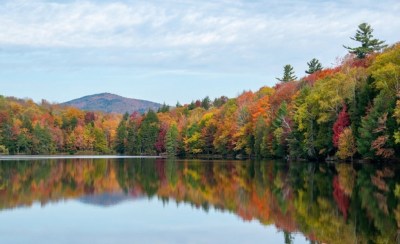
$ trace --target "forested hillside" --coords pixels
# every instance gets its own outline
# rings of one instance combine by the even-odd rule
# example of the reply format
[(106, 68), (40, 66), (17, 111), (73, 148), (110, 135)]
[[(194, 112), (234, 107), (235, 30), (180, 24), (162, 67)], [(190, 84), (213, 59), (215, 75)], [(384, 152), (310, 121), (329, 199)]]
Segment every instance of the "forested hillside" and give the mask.
[[(337, 157), (342, 160), (357, 158), (380, 160), (399, 159), (400, 152), (400, 44), (396, 44), (379, 52), (377, 47), (383, 42), (374, 39), (376, 46), (368, 39), (368, 45), (357, 48), (346, 47), (351, 51), (336, 67), (325, 68), (315, 59), (311, 60), (305, 77), (297, 79), (290, 64), (284, 67), (284, 75), (274, 87), (262, 87), (257, 92), (246, 91), (235, 98), (220, 97), (212, 101), (207, 97), (183, 106), (178, 103), (176, 107), (172, 109), (165, 105), (156, 112), (150, 111), (143, 115), (137, 113), (127, 114), (123, 116), (82, 111), (74, 108), (64, 108), (44, 102), (38, 105), (29, 100), (0, 97), (0, 152), (13, 154), (24, 153), (28, 154), (73, 153), (81, 151), (93, 151), (101, 153), (115, 153), (134, 155), (150, 155), (163, 154), (183, 156), (198, 156), (211, 155), (223, 157), (289, 158), (322, 159)], [(368, 26), (360, 25), (360, 29), (364, 28), (368, 34)]]
[(66, 153), (75, 153), (79, 151), (86, 151), (104, 153), (110, 153), (113, 146), (116, 128), (122, 115), (114, 114), (106, 114), (91, 112), (85, 112), (75, 108), (69, 107), (65, 108), (58, 105), (51, 104), (44, 100), (39, 105), (30, 100), (24, 100), (13, 98), (7, 98), (0, 96), (0, 153), (21, 154), (43, 154)]
[(171, 111), (165, 110), (157, 114), (150, 112), (143, 117), (136, 114), (124, 116), (117, 130), (116, 147), (117, 152), (128, 154), (153, 154), (166, 152), (170, 155), (219, 155), (231, 157), (237, 156), (267, 158), (285, 158), (323, 159), (335, 156), (343, 160), (355, 157), (376, 160), (382, 159), (387, 160), (399, 157), (400, 130), (400, 45), (396, 44), (381, 53), (370, 53), (363, 58), (350, 54), (344, 58), (338, 66), (330, 68), (311, 70), (316, 67), (315, 62), (310, 62), (309, 74), (300, 80), (292, 80), (290, 67), (285, 67), (285, 74), (281, 81), (273, 87), (262, 87), (256, 92), (246, 91), (236, 98), (230, 99), (222, 97), (211, 102), (208, 98), (196, 101), (186, 106), (179, 106)]

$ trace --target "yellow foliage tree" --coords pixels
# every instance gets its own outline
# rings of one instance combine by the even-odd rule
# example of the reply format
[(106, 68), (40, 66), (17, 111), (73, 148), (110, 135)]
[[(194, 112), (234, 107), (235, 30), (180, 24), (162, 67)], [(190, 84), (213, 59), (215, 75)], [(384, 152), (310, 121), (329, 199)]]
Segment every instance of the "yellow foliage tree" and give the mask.
[(349, 128), (345, 128), (343, 132), (341, 133), (339, 137), (338, 150), (337, 154), (339, 158), (344, 160), (350, 158), (352, 159), (357, 150), (356, 147), (355, 139), (352, 132), (351, 128), (347, 127)]

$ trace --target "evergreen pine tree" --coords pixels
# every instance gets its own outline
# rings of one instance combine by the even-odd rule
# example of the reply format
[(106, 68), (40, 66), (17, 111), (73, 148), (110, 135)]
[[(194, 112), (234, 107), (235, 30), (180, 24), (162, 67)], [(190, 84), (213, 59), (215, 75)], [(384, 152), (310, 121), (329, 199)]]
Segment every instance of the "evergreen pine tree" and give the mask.
[(297, 77), (295, 75), (294, 68), (289, 64), (288, 64), (284, 66), (284, 73), (282, 78), (275, 78), (278, 80), (282, 82), (287, 82), (292, 81), (297, 79)]
[(135, 120), (131, 119), (128, 123), (127, 128), (127, 144), (125, 149), (125, 153), (131, 155), (136, 155), (140, 154), (141, 146), (141, 141), (139, 135), (139, 126), (137, 122)]
[(157, 112), (160, 113), (164, 113), (169, 112), (170, 108), (171, 107), (167, 105), (166, 106), (165, 101), (162, 106), (159, 108)]
[(152, 110), (149, 110), (145, 117), (144, 118), (140, 129), (139, 134), (141, 141), (141, 145), (142, 149), (141, 152), (147, 154), (154, 154), (155, 152), (155, 145), (157, 138), (159, 130), (159, 120), (156, 113)]
[(123, 154), (127, 151), (125, 150), (127, 139), (127, 128), (126, 126), (129, 115), (128, 113), (125, 113), (122, 119), (117, 128), (116, 136), (115, 145), (114, 147), (117, 153)]
[(368, 54), (374, 52), (374, 51), (378, 51), (388, 46), (383, 44), (386, 41), (382, 41), (378, 39), (373, 39), (373, 35), (372, 34), (373, 30), (370, 25), (366, 23), (363, 23), (358, 26), (358, 29), (354, 37), (351, 37), (351, 39), (361, 43), (361, 47), (356, 47), (354, 48), (342, 45), (347, 49), (348, 49), (350, 53), (354, 54), (358, 57), (357, 58), (361, 59), (365, 58)]
[(209, 97), (207, 95), (201, 102), (201, 107), (202, 107), (207, 110), (209, 109), (211, 105), (211, 101)]
[(321, 64), (318, 59), (313, 58), (310, 62), (307, 63), (308, 67), (308, 70), (304, 72), (306, 73), (309, 74), (312, 74), (323, 69), (322, 65)]

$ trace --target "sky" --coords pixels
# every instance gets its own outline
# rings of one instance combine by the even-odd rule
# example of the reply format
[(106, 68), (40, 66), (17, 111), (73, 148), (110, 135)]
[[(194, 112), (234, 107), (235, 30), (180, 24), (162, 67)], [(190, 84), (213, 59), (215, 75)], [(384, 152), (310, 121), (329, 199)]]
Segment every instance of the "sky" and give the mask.
[(121, 0), (117, 1), (95, 0), (1, 0), (0, 5), (0, 95), (38, 100), (45, 99), (51, 102), (62, 102), (83, 96), (104, 92), (109, 92), (128, 97), (175, 105), (177, 101), (183, 104), (209, 96), (213, 98), (225, 95), (232, 98), (245, 90), (257, 91), (262, 86), (273, 86), (282, 75), (284, 65), (292, 64), (298, 77), (303, 77), (309, 61), (313, 58), (319, 59), (325, 68), (334, 66), (347, 52), (342, 45), (355, 46), (359, 45), (349, 38), (355, 34), (359, 23), (368, 22), (374, 28), (374, 36), (391, 44), (400, 41), (400, 0), (367, 0), (363, 1), (349, 0), (270, 0), (169, 0)]

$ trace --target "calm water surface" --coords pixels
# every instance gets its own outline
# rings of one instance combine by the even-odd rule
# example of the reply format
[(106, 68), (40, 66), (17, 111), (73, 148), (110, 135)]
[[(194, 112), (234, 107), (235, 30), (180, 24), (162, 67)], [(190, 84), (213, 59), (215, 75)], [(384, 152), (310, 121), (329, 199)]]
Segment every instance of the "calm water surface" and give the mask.
[(400, 236), (400, 168), (393, 165), (388, 166), (366, 165), (295, 163), (290, 164), (279, 162), (169, 160), (153, 158), (112, 158), (47, 158), (0, 159), (0, 243), (225, 243), (396, 243)]

